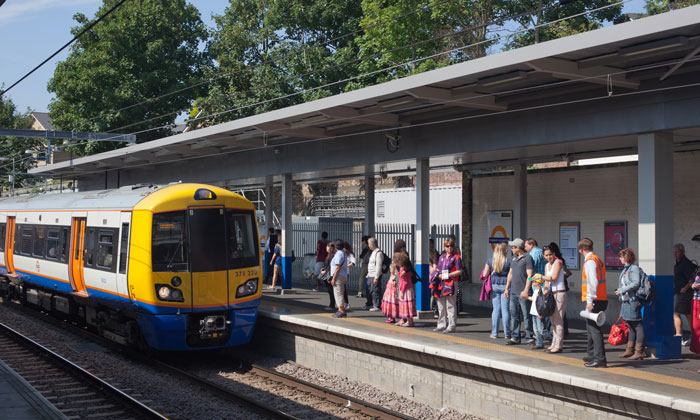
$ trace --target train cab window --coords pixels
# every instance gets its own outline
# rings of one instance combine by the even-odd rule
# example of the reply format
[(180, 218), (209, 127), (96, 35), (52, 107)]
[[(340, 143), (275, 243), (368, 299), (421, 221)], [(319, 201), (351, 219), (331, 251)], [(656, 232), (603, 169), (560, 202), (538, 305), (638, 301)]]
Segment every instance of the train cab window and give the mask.
[(96, 264), (97, 268), (113, 271), (114, 263), (114, 240), (115, 232), (111, 231), (100, 230), (98, 234)]
[(58, 260), (60, 252), (60, 230), (57, 228), (49, 228), (48, 232), (47, 241), (47, 249), (46, 258), (50, 260)]
[(59, 247), (59, 261), (66, 263), (67, 261), (67, 255), (69, 251), (68, 242), (70, 238), (70, 227), (63, 227), (60, 232)]
[(187, 234), (186, 221), (186, 215), (185, 211), (178, 211), (176, 212), (159, 213), (153, 215), (152, 230), (152, 269), (156, 272), (164, 272), (189, 271), (188, 246), (189, 246)]
[(20, 247), (20, 254), (29, 256), (32, 252), (33, 236), (33, 226), (21, 226)]
[(254, 215), (252, 211), (230, 210), (226, 211), (227, 218), (226, 222), (227, 228), (228, 249), (229, 255), (229, 269), (257, 266), (259, 263), (259, 248), (257, 245), (257, 239)]
[(128, 255), (128, 249), (129, 227), (129, 223), (123, 223), (121, 231), (120, 250), (119, 269), (119, 274), (126, 274), (127, 261)]
[(1, 223), (0, 226), (0, 252), (4, 252), (5, 248), (6, 228), (6, 223)]
[(85, 232), (84, 247), (84, 267), (94, 267), (94, 260), (96, 248), (95, 239), (95, 228), (87, 228)]
[(47, 226), (38, 225), (34, 227), (34, 234), (33, 248), (32, 255), (36, 257), (43, 258), (45, 257), (46, 248), (47, 240)]

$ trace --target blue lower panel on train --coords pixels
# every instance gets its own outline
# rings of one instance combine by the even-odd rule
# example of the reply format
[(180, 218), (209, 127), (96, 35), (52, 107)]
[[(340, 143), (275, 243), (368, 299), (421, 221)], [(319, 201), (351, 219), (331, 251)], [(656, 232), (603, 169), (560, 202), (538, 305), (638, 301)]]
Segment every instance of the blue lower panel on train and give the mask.
[(252, 336), (258, 311), (257, 307), (230, 310), (228, 314), (229, 335), (222, 338), (211, 340), (211, 345), (207, 345), (207, 340), (198, 340), (197, 326), (192, 323), (198, 323), (198, 319), (193, 317), (197, 314), (188, 313), (167, 315), (143, 315), (138, 318), (139, 326), (149, 346), (158, 350), (175, 351), (227, 347), (245, 344), (249, 342)]

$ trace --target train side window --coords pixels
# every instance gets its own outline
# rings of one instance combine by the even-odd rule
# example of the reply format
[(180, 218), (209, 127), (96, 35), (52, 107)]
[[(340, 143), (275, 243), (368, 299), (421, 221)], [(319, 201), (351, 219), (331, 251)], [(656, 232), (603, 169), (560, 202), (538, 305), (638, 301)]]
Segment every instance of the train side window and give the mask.
[(47, 238), (47, 252), (46, 257), (50, 260), (57, 260), (60, 253), (60, 230), (57, 228), (49, 228)]
[(33, 238), (33, 226), (21, 226), (21, 237), (20, 254), (30, 256), (32, 252)]
[(32, 255), (43, 259), (45, 257), (47, 240), (47, 226), (38, 225), (34, 227), (34, 234), (33, 248)]
[(115, 232), (111, 230), (100, 230), (98, 235), (97, 248), (96, 267), (106, 270), (113, 271), (114, 263), (114, 240)]
[(94, 228), (87, 228), (86, 230), (84, 244), (84, 267), (94, 267), (94, 256), (96, 247), (95, 240), (95, 233), (96, 233)]
[(229, 269), (236, 269), (246, 267), (252, 267), (259, 264), (259, 247), (257, 244), (257, 234), (255, 224), (255, 216), (252, 211), (232, 210), (226, 210), (227, 219), (226, 223), (227, 229), (229, 260)]
[(119, 265), (119, 274), (126, 274), (127, 261), (128, 255), (128, 249), (129, 227), (129, 223), (123, 223), (121, 230), (120, 250)]
[(1, 223), (0, 226), (0, 252), (4, 252), (5, 248), (6, 227), (6, 223)]
[(69, 250), (68, 242), (70, 238), (70, 228), (64, 226), (61, 230), (59, 245), (59, 262), (67, 262), (67, 254)]

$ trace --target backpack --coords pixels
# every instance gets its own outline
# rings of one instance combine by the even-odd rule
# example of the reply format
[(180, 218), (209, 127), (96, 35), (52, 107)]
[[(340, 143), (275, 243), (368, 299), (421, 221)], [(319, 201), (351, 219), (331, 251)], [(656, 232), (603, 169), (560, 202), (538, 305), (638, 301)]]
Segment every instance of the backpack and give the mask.
[(640, 267), (639, 269), (640, 275), (640, 285), (635, 294), (636, 298), (640, 301), (646, 303), (653, 301), (655, 297), (655, 288), (653, 282)]
[(391, 263), (391, 261), (382, 251), (378, 251), (383, 255), (381, 270), (381, 274), (385, 274), (389, 272)]

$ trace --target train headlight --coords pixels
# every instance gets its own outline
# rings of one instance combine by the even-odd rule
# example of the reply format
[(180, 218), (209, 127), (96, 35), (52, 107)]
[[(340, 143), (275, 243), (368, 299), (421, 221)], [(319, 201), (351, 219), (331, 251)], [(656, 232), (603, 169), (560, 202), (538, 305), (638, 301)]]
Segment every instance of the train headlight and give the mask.
[(175, 276), (171, 279), (171, 283), (173, 287), (178, 287), (182, 284), (182, 280), (179, 276)]
[(258, 290), (258, 279), (251, 279), (238, 286), (236, 293), (236, 298), (239, 298), (255, 294)]
[(184, 301), (183, 296), (181, 291), (176, 289), (172, 291), (171, 296), (172, 300), (177, 301)]
[(167, 286), (160, 286), (157, 290), (159, 299), (164, 300), (168, 300), (171, 296), (171, 289)]

